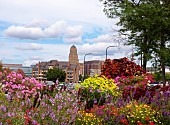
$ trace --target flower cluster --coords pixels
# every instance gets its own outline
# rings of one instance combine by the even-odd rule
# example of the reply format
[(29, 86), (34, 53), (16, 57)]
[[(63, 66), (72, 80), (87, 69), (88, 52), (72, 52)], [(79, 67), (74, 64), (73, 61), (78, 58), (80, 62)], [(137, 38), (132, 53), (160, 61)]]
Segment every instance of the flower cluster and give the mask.
[(105, 78), (104, 76), (99, 76), (95, 75), (97, 76), (90, 77), (80, 84), (80, 91), (79, 95), (82, 101), (86, 101), (87, 103), (87, 107), (85, 108), (91, 108), (95, 102), (95, 104), (97, 104), (102, 105), (106, 100), (109, 101), (109, 99), (112, 99), (112, 97), (115, 97), (119, 95), (119, 93), (118, 93), (116, 84), (114, 84), (114, 80)]
[(101, 71), (102, 71), (102, 75), (106, 76), (108, 78), (116, 78), (118, 76), (126, 76), (126, 77), (130, 76), (134, 76), (143, 74), (144, 72), (140, 66), (131, 61), (130, 61), (126, 58), (122, 58), (118, 59), (114, 59), (112, 60), (108, 59), (105, 61)]
[(148, 105), (146, 104), (139, 104), (136, 102), (130, 102), (132, 103), (128, 104), (124, 107), (122, 107), (118, 110), (121, 110), (119, 111), (125, 113), (127, 117), (127, 119), (129, 122), (129, 124), (136, 124), (140, 123), (145, 124), (152, 123), (161, 124), (160, 120), (159, 119), (161, 118), (157, 117), (160, 115), (156, 115), (160, 112), (157, 112)]
[(3, 79), (4, 86), (3, 89), (5, 92), (16, 93), (18, 91), (22, 91), (20, 92), (26, 96), (29, 96), (36, 92), (42, 90), (45, 85), (38, 82), (35, 78), (31, 78), (27, 77), (23, 78), (24, 77), (20, 74), (15, 72), (10, 72), (7, 76), (7, 77)]
[(79, 117), (77, 119), (76, 124), (89, 125), (102, 125), (102, 120), (98, 118), (92, 113), (88, 113), (84, 111), (80, 111), (79, 113)]

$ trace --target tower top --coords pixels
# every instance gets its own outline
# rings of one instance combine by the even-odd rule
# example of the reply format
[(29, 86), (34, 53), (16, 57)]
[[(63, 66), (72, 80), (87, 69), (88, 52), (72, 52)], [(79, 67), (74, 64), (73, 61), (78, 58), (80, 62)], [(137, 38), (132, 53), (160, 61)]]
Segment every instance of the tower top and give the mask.
[(72, 45), (71, 49), (72, 48), (76, 48), (75, 45)]
[(72, 47), (71, 45), (69, 56), (69, 63), (72, 64), (78, 64), (78, 59), (77, 48), (73, 45)]

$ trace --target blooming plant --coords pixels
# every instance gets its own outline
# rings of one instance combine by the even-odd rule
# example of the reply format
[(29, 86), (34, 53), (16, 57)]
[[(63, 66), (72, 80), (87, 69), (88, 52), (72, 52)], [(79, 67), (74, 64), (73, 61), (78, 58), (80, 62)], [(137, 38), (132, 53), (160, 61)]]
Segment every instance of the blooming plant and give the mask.
[(97, 117), (92, 113), (88, 113), (84, 111), (80, 111), (82, 112), (79, 112), (79, 117), (77, 117), (76, 124), (85, 125), (102, 125), (102, 120)]
[(96, 76), (98, 75), (91, 77), (90, 77), (80, 84), (80, 91), (79, 95), (82, 101), (86, 101), (87, 102), (87, 106), (86, 108), (92, 107), (94, 103), (97, 104), (101, 105), (109, 98), (118, 96), (119, 93), (118, 93), (116, 84), (114, 84), (114, 80), (110, 79), (105, 78), (107, 77), (101, 76)]
[(157, 112), (153, 109), (149, 105), (141, 103), (139, 104), (136, 102), (130, 102), (132, 103), (128, 104), (124, 107), (120, 108), (120, 112), (122, 112), (126, 114), (128, 122), (133, 125), (133, 124), (135, 125), (140, 123), (141, 124), (151, 124), (149, 123), (161, 124), (159, 114), (159, 112)]
[[(38, 98), (38, 100), (41, 100), (39, 106), (37, 107), (33, 107), (34, 102), (34, 98), (25, 98), (25, 100), (18, 98), (22, 98), (23, 94), (19, 91), (16, 95), (12, 95), (4, 96), (4, 94), (0, 94), (0, 120), (1, 118), (0, 124), (23, 124), (40, 125), (53, 124), (57, 125), (60, 124), (62, 125), (73, 124), (78, 116), (78, 111), (81, 108), (78, 103), (77, 95), (77, 91), (72, 90), (72, 91), (68, 93), (69, 92), (64, 91), (61, 93), (56, 93), (56, 94), (54, 98), (50, 97), (47, 95), (43, 95), (43, 98)], [(11, 99), (12, 96), (12, 101)]]
[(118, 59), (114, 59), (112, 60), (108, 59), (105, 61), (101, 71), (102, 71), (102, 75), (106, 76), (108, 78), (113, 78), (113, 79), (117, 77), (118, 76), (126, 76), (126, 77), (130, 76), (134, 76), (143, 74), (144, 72), (140, 66), (131, 61), (130, 61), (126, 58), (122, 58)]
[(44, 84), (39, 83), (35, 78), (28, 78), (30, 77), (22, 78), (24, 77), (20, 74), (15, 72), (10, 72), (5, 79), (3, 79), (4, 86), (3, 89), (5, 92), (10, 92), (12, 95), (12, 93), (16, 93), (18, 91), (22, 91), (20, 92), (26, 96), (30, 96), (34, 93), (41, 90), (42, 88), (43, 90)]

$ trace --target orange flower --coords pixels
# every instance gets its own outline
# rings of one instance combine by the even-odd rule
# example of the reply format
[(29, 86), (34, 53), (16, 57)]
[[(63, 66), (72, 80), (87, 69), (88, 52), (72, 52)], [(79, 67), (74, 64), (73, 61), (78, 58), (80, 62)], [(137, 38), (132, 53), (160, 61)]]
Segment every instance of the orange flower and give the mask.
[(124, 123), (122, 124), (128, 125), (128, 123), (127, 119), (122, 119), (121, 118), (120, 123)]

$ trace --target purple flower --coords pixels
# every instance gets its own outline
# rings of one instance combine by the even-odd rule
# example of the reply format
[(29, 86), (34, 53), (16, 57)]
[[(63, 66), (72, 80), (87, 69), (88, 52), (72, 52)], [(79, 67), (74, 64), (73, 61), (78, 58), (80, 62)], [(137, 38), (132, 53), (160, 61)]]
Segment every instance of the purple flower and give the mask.
[(6, 112), (6, 107), (3, 105), (2, 104), (0, 108), (5, 112)]
[(44, 119), (45, 118), (45, 114), (42, 114), (41, 117), (41, 119)]
[(97, 100), (95, 98), (94, 103), (97, 103)]
[(36, 125), (37, 123), (37, 121), (36, 120), (32, 120), (33, 125)]
[(61, 110), (62, 108), (61, 104), (60, 106), (59, 104), (58, 109)]
[(100, 89), (96, 89), (98, 90), (96, 91), (100, 93), (102, 91)]
[(91, 88), (90, 90), (91, 94), (93, 92)]

